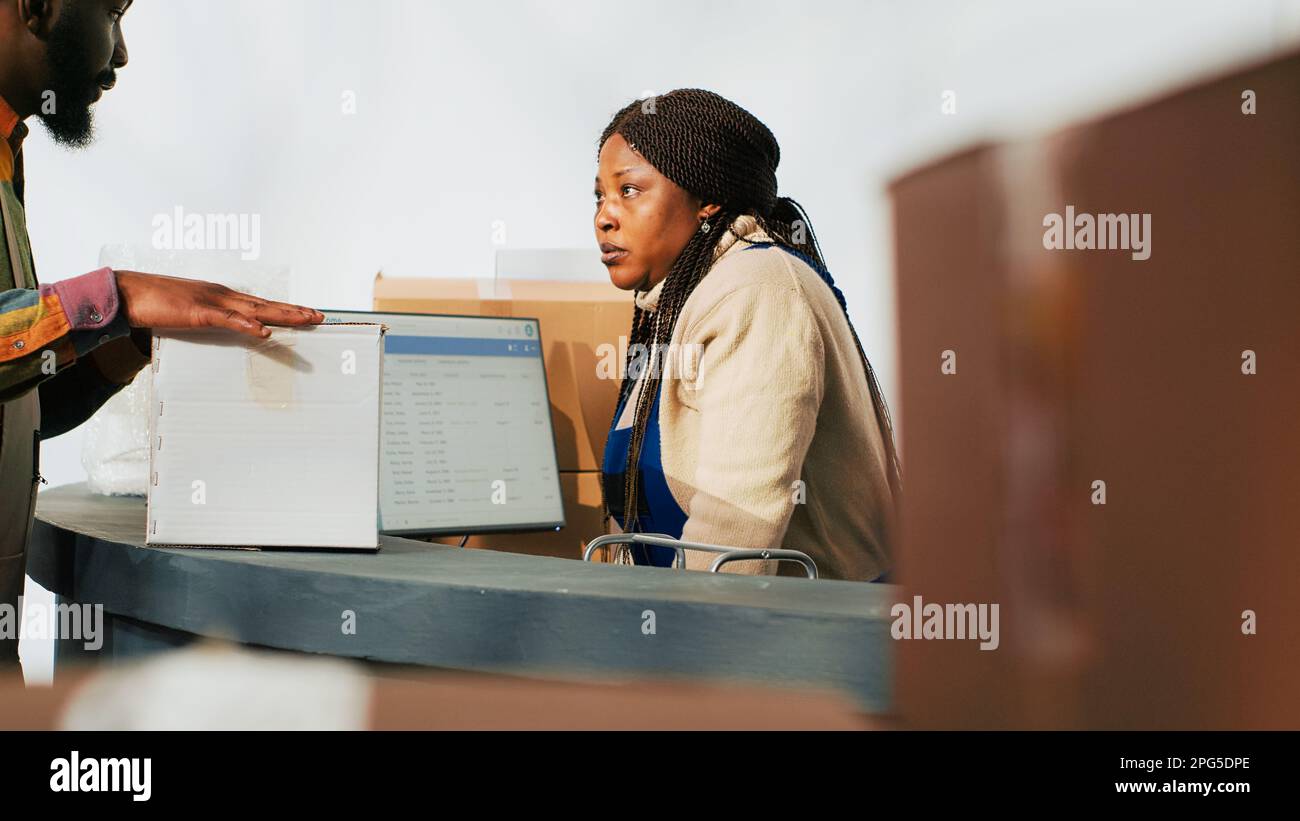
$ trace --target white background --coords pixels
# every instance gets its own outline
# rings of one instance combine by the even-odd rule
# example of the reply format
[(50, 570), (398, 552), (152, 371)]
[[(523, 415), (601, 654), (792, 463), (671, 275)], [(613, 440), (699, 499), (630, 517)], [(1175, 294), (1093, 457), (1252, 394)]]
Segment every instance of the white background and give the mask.
[[(684, 86), (708, 87), (746, 106), (773, 129), (782, 147), (781, 192), (799, 199), (809, 212), (862, 339), (891, 399), (897, 397), (889, 214), (883, 186), (911, 164), (981, 137), (1009, 136), (1094, 114), (1297, 44), (1300, 0), (908, 2), (751, 2), (532, 0), (478, 3), (425, 0), (138, 0), (123, 22), (132, 59), (98, 109), (99, 141), (76, 155), (52, 146), (38, 125), (26, 145), (28, 219), (41, 279), (48, 282), (92, 270), (105, 243), (150, 243), (153, 217), (181, 206), (188, 212), (261, 214), (263, 263), (292, 266), (295, 300), (323, 307), (368, 308), (373, 275), (482, 276), (493, 272), (493, 223), (504, 220), (508, 248), (590, 248), (595, 141), (611, 115), (631, 98)], [(83, 480), (78, 432), (45, 444), (42, 469), (51, 486)], [(29, 681), (48, 677), (48, 646), (24, 645)], [(957, 115), (940, 114), (943, 91), (956, 91)], [(356, 115), (342, 113), (343, 92), (355, 92)]]

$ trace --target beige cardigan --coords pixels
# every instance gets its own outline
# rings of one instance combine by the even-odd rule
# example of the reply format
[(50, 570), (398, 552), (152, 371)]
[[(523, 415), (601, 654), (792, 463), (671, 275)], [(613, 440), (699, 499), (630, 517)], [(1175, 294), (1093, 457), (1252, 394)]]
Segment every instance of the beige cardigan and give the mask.
[[(830, 289), (809, 266), (779, 248), (745, 250), (751, 242), (770, 241), (751, 217), (741, 217), (720, 241), (715, 264), (685, 303), (673, 332), (660, 398), (661, 459), (670, 490), (687, 517), (682, 540), (743, 547), (798, 549), (812, 556), (823, 579), (872, 580), (892, 566), (888, 529), (892, 506), (882, 434), (876, 421), (862, 362), (843, 312)], [(722, 570), (749, 574), (778, 573), (777, 562), (746, 561), (729, 564)], [(635, 298), (643, 309), (654, 311), (663, 282)], [(714, 555), (689, 550), (687, 567), (706, 570)], [(630, 427), (635, 401), (628, 401), (617, 427)], [(781, 563), (780, 575), (801, 575), (799, 566)]]

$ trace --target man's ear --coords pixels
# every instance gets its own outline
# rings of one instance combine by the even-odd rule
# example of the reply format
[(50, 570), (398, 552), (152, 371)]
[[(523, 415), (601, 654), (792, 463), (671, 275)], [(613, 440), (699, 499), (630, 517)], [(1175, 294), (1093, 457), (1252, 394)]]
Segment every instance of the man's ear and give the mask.
[(46, 39), (53, 27), (54, 21), (60, 10), (61, 0), (17, 0), (19, 18), (22, 25), (32, 34), (42, 40)]

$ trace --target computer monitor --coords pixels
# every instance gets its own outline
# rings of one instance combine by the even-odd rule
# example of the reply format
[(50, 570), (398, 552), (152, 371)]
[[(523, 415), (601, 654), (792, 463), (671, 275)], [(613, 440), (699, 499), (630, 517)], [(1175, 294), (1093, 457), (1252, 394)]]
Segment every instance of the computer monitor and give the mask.
[(339, 311), (325, 311), (328, 322), (380, 322), (387, 326), (383, 367), (383, 413), (381, 426), (380, 529), (383, 533), (433, 535), (558, 530), (565, 523), (539, 325), (537, 319)]

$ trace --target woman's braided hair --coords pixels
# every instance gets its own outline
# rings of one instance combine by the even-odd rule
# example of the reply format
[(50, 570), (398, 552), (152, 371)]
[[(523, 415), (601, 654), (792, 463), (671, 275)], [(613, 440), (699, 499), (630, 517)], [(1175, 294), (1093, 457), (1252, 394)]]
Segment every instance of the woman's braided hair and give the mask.
[[(844, 297), (830, 279), (811, 223), (800, 205), (791, 198), (778, 196), (776, 174), (781, 152), (773, 133), (747, 110), (713, 92), (699, 89), (679, 89), (650, 99), (633, 101), (617, 113), (601, 135), (598, 152), (613, 134), (619, 134), (660, 173), (703, 202), (722, 207), (710, 227), (695, 233), (670, 268), (654, 311), (635, 307), (625, 372), (620, 389), (620, 408), (639, 378), (644, 379), (633, 417), (625, 474), (624, 525), (628, 533), (637, 530), (639, 460), (653, 403), (659, 392), (664, 355), (678, 317), (686, 301), (714, 263), (716, 246), (738, 217), (750, 215), (775, 243), (805, 258), (831, 288), (849, 320)], [(852, 323), (848, 323), (863, 363), (874, 408), (886, 450), (888, 479), (896, 504), (902, 480), (890, 415), (874, 372)], [(606, 498), (605, 515), (611, 515)]]

